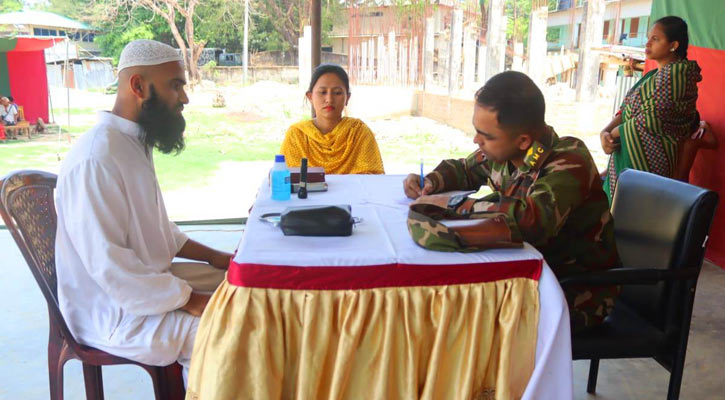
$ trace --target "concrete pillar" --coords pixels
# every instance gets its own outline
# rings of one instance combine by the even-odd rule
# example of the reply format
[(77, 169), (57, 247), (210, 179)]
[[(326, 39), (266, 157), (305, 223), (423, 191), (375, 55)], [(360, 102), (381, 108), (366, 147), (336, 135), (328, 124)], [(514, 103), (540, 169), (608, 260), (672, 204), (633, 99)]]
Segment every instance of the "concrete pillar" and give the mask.
[(440, 8), (436, 7), (433, 18), (434, 18), (434, 31), (438, 32), (442, 31), (445, 27), (443, 25), (443, 17), (442, 12)]
[(383, 34), (377, 37), (377, 75), (376, 79), (377, 83), (385, 83), (386, 76), (386, 63), (387, 57)]
[(426, 18), (424, 43), (423, 62), (424, 84), (424, 89), (429, 89), (432, 84), (433, 86), (434, 72), (434, 59), (435, 38), (434, 34), (435, 22), (435, 18)]
[(348, 73), (352, 78), (354, 82), (357, 78), (356, 71), (359, 65), (357, 58), (358, 50), (358, 45), (352, 45), (352, 43), (349, 47), (349, 55), (348, 53), (350, 67)]
[(399, 65), (398, 69), (399, 71), (397, 75), (399, 82), (403, 85), (407, 85), (407, 45), (406, 41), (402, 41), (398, 43), (399, 49), (398, 54)]
[(462, 41), (462, 36), (463, 28), (462, 24), (463, 20), (463, 11), (459, 9), (453, 10), (451, 27), (451, 31), (449, 60), (448, 93), (451, 94), (456, 92), (460, 89), (459, 84), (459, 76), (461, 69)]
[(463, 84), (464, 88), (469, 89), (475, 87), (475, 76), (476, 50), (476, 45), (475, 38), (476, 30), (471, 26), (466, 27), (463, 39)]
[(312, 49), (311, 45), (312, 37), (312, 31), (311, 26), (305, 26), (303, 30), (303, 35), (298, 40), (298, 57), (299, 79), (299, 84), (302, 89), (307, 90), (311, 78), (312, 68), (311, 70), (312, 54)]
[(298, 39), (298, 83), (301, 88), (305, 88), (305, 83), (304, 62), (303, 64), (304, 58), (304, 52), (305, 44), (304, 37), (302, 34)]
[(478, 47), (478, 61), (476, 79), (477, 85), (481, 87), (486, 80), (486, 67), (487, 47), (483, 45), (479, 44)]
[(369, 39), (368, 42), (368, 80), (371, 84), (375, 82), (375, 39)]
[(411, 68), (410, 69), (410, 80), (412, 85), (417, 86), (418, 81), (419, 65), (419, 56), (418, 58), (419, 50), (419, 44), (418, 37), (414, 37), (411, 52), (410, 64)]
[(366, 41), (361, 42), (361, 68), (360, 78), (358, 79), (358, 83), (363, 82), (367, 83), (368, 73), (368, 68), (367, 64), (368, 58), (368, 45)]
[(582, 21), (582, 35), (580, 43), (579, 56), (579, 62), (577, 70), (576, 97), (577, 101), (592, 101), (596, 98), (598, 86), (599, 70), (599, 54), (591, 48), (599, 45), (600, 47), (603, 28), (603, 23), (605, 8), (604, 0), (585, 0)]
[(546, 61), (547, 45), (546, 38), (547, 27), (548, 7), (543, 7), (532, 10), (530, 21), (527, 48), (527, 58), (528, 62), (527, 75), (537, 84), (542, 88), (545, 80), (543, 67)]
[(523, 58), (524, 54), (523, 43), (519, 42), (514, 42), (513, 47), (512, 70), (515, 71), (523, 72)]
[(504, 14), (504, 6), (505, 0), (490, 0), (489, 3), (488, 27), (486, 37), (487, 51), (485, 80), (502, 71), (505, 60), (505, 36), (506, 18)]
[(450, 65), (449, 67), (450, 41), (450, 29), (441, 31), (437, 37), (436, 45), (437, 53), (437, 61), (438, 61), (436, 70), (437, 74), (436, 85), (442, 88), (447, 88), (448, 80)]
[(388, 76), (390, 79), (389, 83), (393, 84), (397, 83), (396, 80), (398, 70), (397, 65), (397, 46), (396, 42), (395, 31), (391, 31), (388, 35), (388, 61), (389, 69)]
[(501, 30), (499, 38), (500, 54), (504, 54), (500, 61), (499, 66), (499, 71), (503, 72), (505, 68), (505, 56), (507, 52), (507, 48), (508, 44), (506, 39), (506, 35), (508, 23), (508, 18), (504, 15), (501, 25)]
[(616, 80), (617, 74), (619, 70), (619, 64), (606, 64), (606, 68), (603, 75), (603, 84), (609, 93), (615, 93), (616, 89)]

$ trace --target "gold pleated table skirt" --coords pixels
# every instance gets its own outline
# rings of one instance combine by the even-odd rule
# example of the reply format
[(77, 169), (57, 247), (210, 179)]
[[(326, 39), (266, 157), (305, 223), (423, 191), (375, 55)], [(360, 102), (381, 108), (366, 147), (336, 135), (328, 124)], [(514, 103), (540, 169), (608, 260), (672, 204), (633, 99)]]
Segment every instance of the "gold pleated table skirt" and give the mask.
[(534, 367), (539, 306), (538, 279), (516, 277), (486, 282), (429, 286), (388, 287), (347, 290), (311, 290), (247, 287), (234, 285), (226, 281), (217, 289), (201, 319), (188, 380), (187, 399), (219, 400), (226, 399), (494, 399), (504, 400), (517, 399), (522, 396)]

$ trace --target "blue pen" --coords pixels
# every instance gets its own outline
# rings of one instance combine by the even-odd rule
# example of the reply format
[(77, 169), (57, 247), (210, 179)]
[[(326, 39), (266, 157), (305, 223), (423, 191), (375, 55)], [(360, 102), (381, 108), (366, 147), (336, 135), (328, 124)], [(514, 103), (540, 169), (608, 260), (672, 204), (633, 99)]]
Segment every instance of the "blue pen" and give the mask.
[(424, 183), (423, 166), (423, 160), (421, 160), (420, 165), (420, 185), (421, 191), (424, 187)]

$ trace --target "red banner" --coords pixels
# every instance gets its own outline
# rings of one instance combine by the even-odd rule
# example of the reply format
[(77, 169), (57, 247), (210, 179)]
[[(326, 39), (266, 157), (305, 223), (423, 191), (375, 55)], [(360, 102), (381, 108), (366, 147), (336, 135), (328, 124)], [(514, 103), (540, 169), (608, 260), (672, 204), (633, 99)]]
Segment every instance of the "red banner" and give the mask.
[(725, 50), (719, 50), (690, 46), (688, 50), (688, 58), (697, 61), (702, 70), (703, 79), (698, 86), (698, 98), (697, 107), (702, 119), (708, 121), (720, 143), (720, 148), (716, 150), (699, 150), (690, 174), (690, 183), (717, 191), (720, 197), (720, 201), (716, 215), (712, 225), (707, 253), (707, 257), (716, 264), (725, 268), (725, 156), (725, 114), (723, 106), (723, 94), (725, 94), (725, 71), (723, 67), (725, 63)]
[(60, 43), (64, 41), (63, 39), (31, 38), (18, 38), (16, 42), (16, 47), (11, 51), (20, 52), (37, 51), (52, 47), (56, 42)]
[[(722, 66), (725, 65), (725, 50), (719, 50), (689, 45), (688, 50), (688, 59), (696, 61), (702, 70), (703, 79), (698, 85), (698, 97), (697, 108), (700, 113), (701, 118), (710, 124), (713, 132), (720, 142), (720, 147), (716, 150), (699, 150), (690, 173), (689, 182), (695, 185), (719, 192), (720, 202), (712, 226), (707, 250), (706, 257), (716, 264), (725, 269), (725, 156), (725, 114), (723, 106), (725, 90), (725, 71)], [(646, 65), (648, 70), (656, 67), (656, 63), (648, 60)]]
[(25, 119), (33, 124), (40, 116), (47, 124), (48, 120), (48, 88), (46, 67), (43, 49), (35, 51), (12, 51), (7, 53), (7, 59), (10, 89), (12, 95), (16, 103), (24, 108)]

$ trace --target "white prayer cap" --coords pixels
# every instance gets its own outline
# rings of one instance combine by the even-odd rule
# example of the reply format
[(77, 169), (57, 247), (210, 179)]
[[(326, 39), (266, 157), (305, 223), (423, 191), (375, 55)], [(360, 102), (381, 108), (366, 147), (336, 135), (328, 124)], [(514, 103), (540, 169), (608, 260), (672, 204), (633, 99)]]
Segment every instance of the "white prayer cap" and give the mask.
[(178, 61), (183, 62), (182, 56), (178, 50), (166, 44), (152, 40), (141, 39), (135, 40), (127, 44), (122, 51), (120, 57), (118, 67), (119, 72), (125, 68), (137, 66), (149, 66), (158, 65), (169, 62)]

